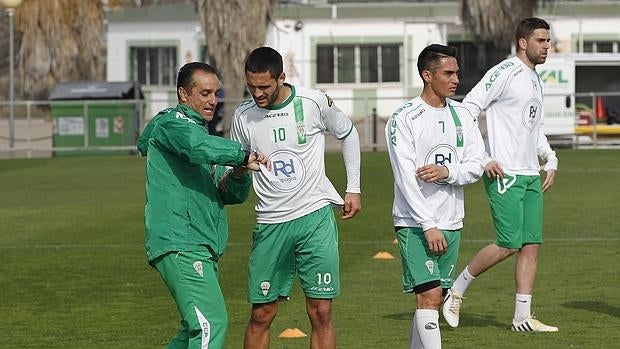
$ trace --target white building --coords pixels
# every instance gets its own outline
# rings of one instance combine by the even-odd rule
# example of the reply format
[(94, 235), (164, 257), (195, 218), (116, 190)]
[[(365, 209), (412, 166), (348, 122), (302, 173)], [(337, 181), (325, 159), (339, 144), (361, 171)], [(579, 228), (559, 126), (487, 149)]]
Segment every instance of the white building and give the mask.
[[(366, 118), (375, 107), (379, 116), (386, 116), (401, 101), (416, 95), (421, 91), (422, 83), (417, 71), (416, 62), (418, 53), (429, 43), (445, 43), (458, 47), (462, 74), (460, 94), (467, 92), (487, 68), (510, 53), (489, 51), (486, 67), (474, 58), (477, 48), (461, 25), (458, 1), (420, 2), (416, 1), (384, 2), (320, 1), (302, 0), (298, 1), (281, 1), (274, 14), (275, 21), (270, 25), (266, 44), (277, 49), (284, 57), (285, 71), (290, 82), (326, 90), (338, 103), (341, 108), (355, 118)], [(108, 81), (139, 80), (150, 103), (147, 115), (176, 102), (174, 89), (176, 72), (185, 62), (205, 59), (205, 43), (198, 17), (191, 5), (162, 5), (108, 13), (107, 56), (107, 77)], [(620, 57), (620, 34), (617, 23), (620, 23), (620, 1), (554, 1), (540, 8), (535, 15), (550, 21), (554, 46), (557, 56), (582, 52), (594, 53), (589, 57)], [(610, 71), (606, 71), (599, 77), (593, 77), (604, 91), (618, 90), (616, 81), (620, 75), (620, 62)]]

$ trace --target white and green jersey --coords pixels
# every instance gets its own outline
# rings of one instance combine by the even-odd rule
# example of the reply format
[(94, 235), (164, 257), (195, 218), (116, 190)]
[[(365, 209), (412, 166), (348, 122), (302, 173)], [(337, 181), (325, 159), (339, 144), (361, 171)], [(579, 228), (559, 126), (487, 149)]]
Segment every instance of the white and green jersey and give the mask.
[[(404, 104), (393, 113), (385, 129), (388, 150), (394, 178), (394, 192), (393, 215), (394, 226), (405, 227), (421, 227), (424, 231), (434, 227), (445, 230), (454, 230), (462, 228), (464, 215), (464, 201), (463, 186), (477, 181), (483, 172), (484, 144), (476, 120), (462, 104), (446, 98), (446, 106), (442, 108), (431, 107), (418, 96)], [(449, 172), (448, 179), (439, 182), (427, 183), (418, 178), (416, 174), (416, 169), (429, 164), (438, 164), (446, 166)]]
[[(286, 85), (291, 88), (291, 94), (283, 103), (265, 108), (258, 107), (252, 99), (240, 104), (235, 111), (231, 128), (231, 138), (241, 143), (246, 150), (261, 152), (268, 157), (272, 165), (272, 171), (264, 170), (253, 174), (253, 185), (258, 198), (256, 209), (258, 223), (280, 223), (296, 219), (330, 204), (342, 205), (344, 201), (325, 174), (324, 152), (325, 148), (325, 133), (329, 132), (339, 139), (343, 139), (351, 133), (354, 127), (350, 119), (334, 105), (332, 100), (320, 91)], [(359, 192), (359, 183), (348, 183), (347, 191)]]
[(545, 170), (552, 169), (556, 170), (558, 162), (555, 152), (551, 148), (543, 131), (543, 85), (536, 71), (525, 65), (517, 56), (505, 60), (489, 70), (473, 89), (468, 94), (462, 102), (476, 118), (481, 111), (485, 110), (488, 136), (487, 145), (487, 162), (493, 159), (498, 162), (506, 173), (517, 175), (538, 175), (540, 170), (539, 157), (545, 161)]

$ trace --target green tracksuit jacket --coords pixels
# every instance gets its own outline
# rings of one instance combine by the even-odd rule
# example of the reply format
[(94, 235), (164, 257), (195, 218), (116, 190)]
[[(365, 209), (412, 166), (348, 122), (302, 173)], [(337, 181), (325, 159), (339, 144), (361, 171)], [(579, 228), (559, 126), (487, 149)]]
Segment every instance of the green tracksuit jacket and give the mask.
[(248, 196), (251, 180), (249, 174), (241, 179), (234, 179), (231, 174), (221, 181), (228, 168), (220, 165), (236, 166), (243, 164), (246, 154), (239, 143), (223, 138), (209, 135), (205, 128), (205, 120), (197, 113), (185, 105), (180, 104), (175, 107), (162, 110), (148, 124), (139, 138), (137, 147), (141, 154), (146, 157), (146, 189), (145, 224), (146, 229), (145, 244), (148, 261), (151, 262), (158, 257), (172, 251), (209, 251), (216, 261), (223, 253), (228, 239), (228, 225), (224, 204), (235, 204), (243, 202)]

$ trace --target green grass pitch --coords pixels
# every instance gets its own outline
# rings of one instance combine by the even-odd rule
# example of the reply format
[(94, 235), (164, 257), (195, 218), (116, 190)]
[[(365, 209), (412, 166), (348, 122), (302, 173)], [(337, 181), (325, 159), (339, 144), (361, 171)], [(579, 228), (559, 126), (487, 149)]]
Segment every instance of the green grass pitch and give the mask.
[[(104, 156), (0, 161), (0, 348), (162, 348), (175, 332), (178, 324), (176, 309), (157, 273), (146, 264), (143, 245), (144, 160), (133, 156)], [(507, 330), (514, 308), (513, 257), (479, 277), (470, 288), (462, 308), (461, 327), (452, 330), (441, 320), (443, 348), (618, 348), (620, 344), (620, 222), (620, 152), (616, 150), (560, 150), (560, 168), (555, 185), (545, 197), (545, 242), (541, 251), (533, 308), (540, 319), (561, 329), (558, 333), (542, 334), (513, 333)], [(411, 318), (415, 305), (414, 296), (401, 293), (400, 275), (401, 269), (391, 227), (392, 177), (386, 153), (363, 153), (363, 211), (354, 219), (340, 222), (342, 295), (334, 301), (334, 312), (339, 348), (406, 348)], [(254, 219), (253, 198), (246, 204), (229, 208), (231, 242), (221, 263), (221, 282), (228, 305), (230, 322), (226, 348), (240, 348), (249, 310), (245, 297), (247, 258)], [(483, 246), (493, 240), (492, 224), (482, 188), (479, 183), (466, 189), (466, 216), (458, 270)], [(278, 317), (272, 327), (272, 348), (308, 348), (308, 339), (280, 339), (276, 336), (286, 328), (296, 327), (308, 334), (310, 330), (301, 293), (297, 283), (290, 301), (280, 304)], [(340, 154), (328, 154), (326, 159), (329, 174), (337, 188), (344, 188), (344, 172)], [(387, 251), (396, 256), (394, 260), (376, 261), (371, 257), (379, 251)]]

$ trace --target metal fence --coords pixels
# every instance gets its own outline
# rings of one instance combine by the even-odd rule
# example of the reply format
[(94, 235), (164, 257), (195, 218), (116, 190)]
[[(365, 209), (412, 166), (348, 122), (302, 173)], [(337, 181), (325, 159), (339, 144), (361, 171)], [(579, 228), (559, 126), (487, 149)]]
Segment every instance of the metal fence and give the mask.
[[(127, 153), (135, 152), (135, 141), (144, 124), (144, 100), (81, 100), (77, 101), (14, 101), (14, 118), (9, 118), (9, 102), (0, 102), (0, 158), (16, 158), (49, 157), (60, 154), (66, 155), (77, 154), (120, 152)], [(119, 113), (119, 108), (129, 109), (129, 116), (124, 113)], [(101, 131), (101, 121), (107, 120), (103, 125), (107, 130)], [(112, 135), (117, 134), (117, 143)], [(126, 136), (120, 138), (121, 133)], [(128, 118), (132, 121), (127, 122)]]
[(616, 147), (620, 146), (620, 92), (603, 92), (599, 93), (590, 92), (586, 93), (578, 93), (574, 94), (577, 106), (585, 104), (586, 108), (580, 108), (576, 111), (575, 120), (574, 147), (585, 146), (591, 146), (595, 148), (602, 147)]
[[(165, 101), (125, 100), (82, 100), (78, 101), (14, 101), (15, 111), (13, 120), (8, 117), (9, 102), (0, 101), (0, 158), (16, 158), (49, 157), (61, 154), (66, 155), (96, 153), (135, 153), (135, 140), (152, 115), (144, 115), (144, 109), (149, 110), (149, 103), (160, 105)], [(580, 108), (575, 114), (573, 132), (548, 137), (553, 146), (574, 147), (620, 147), (620, 103), (609, 112), (601, 103), (602, 98), (610, 98), (620, 100), (620, 93), (577, 93), (572, 96), (574, 101), (583, 101), (579, 105), (588, 105), (592, 108)], [(360, 135), (361, 145), (364, 151), (385, 150), (384, 130), (390, 111), (409, 98), (334, 98), (337, 104), (351, 116)], [(134, 111), (131, 123), (124, 119), (124, 126), (135, 128), (130, 136), (131, 140), (114, 144), (110, 141), (104, 142), (106, 135), (109, 139), (118, 130), (117, 126), (118, 117), (111, 111), (107, 123), (101, 115), (101, 110), (117, 108), (123, 105)], [(338, 150), (341, 144), (332, 137), (328, 137), (327, 150)], [(63, 115), (59, 108), (73, 108), (69, 115)], [(224, 99), (223, 103), (238, 104), (239, 100)], [(224, 118), (223, 124), (229, 127), (230, 119)], [(98, 113), (93, 113), (96, 106)], [(357, 110), (355, 113), (346, 109)]]

